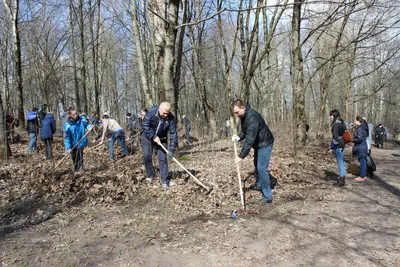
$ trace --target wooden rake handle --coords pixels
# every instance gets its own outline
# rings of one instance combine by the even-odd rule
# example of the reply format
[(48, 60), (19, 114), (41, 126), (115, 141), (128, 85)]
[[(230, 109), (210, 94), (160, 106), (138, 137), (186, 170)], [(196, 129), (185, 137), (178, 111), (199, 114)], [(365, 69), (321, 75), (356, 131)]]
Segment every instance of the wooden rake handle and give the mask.
[[(245, 210), (245, 206), (243, 192), (241, 178), (239, 164), (236, 164), (237, 168), (238, 178), (240, 191), (241, 201), (242, 206), (243, 210)], [(233, 142), (234, 144), (235, 159), (237, 156), (237, 149), (236, 142)]]
[[(93, 128), (94, 127), (90, 128), (80, 140), (76, 143), (72, 149), (72, 150), (76, 148), (79, 143), (90, 133)], [(52, 168), (52, 172), (53, 171), (70, 155), (68, 154), (67, 154)]]
[[(199, 180), (190, 172), (174, 157), (171, 158), (184, 170), (201, 186), (206, 190), (209, 191), (211, 191), (212, 188), (209, 188), (206, 186)], [(160, 145), (165, 152), (168, 153), (168, 150), (160, 143), (162, 142), (158, 143), (158, 145)]]

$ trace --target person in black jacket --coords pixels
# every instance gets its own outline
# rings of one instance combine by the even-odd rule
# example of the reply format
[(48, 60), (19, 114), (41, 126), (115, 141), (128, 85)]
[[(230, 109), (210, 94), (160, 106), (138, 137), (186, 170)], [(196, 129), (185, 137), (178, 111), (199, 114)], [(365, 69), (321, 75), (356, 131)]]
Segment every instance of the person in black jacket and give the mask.
[(38, 109), (39, 108), (34, 107), (28, 114), (27, 119), (27, 123), (26, 130), (29, 134), (30, 138), (29, 149), (28, 147), (28, 152), (35, 152), (36, 150), (37, 140), (37, 136), (39, 129)]
[(232, 104), (232, 109), (235, 116), (239, 117), (241, 121), (242, 131), (239, 135), (234, 135), (231, 140), (235, 142), (245, 140), (240, 153), (235, 160), (236, 164), (239, 164), (248, 154), (253, 147), (254, 151), (254, 164), (256, 168), (257, 176), (257, 184), (260, 188), (262, 193), (262, 198), (255, 202), (259, 204), (270, 203), (272, 202), (272, 194), (270, 176), (268, 170), (269, 163), (274, 141), (274, 137), (262, 116), (256, 111), (248, 106), (246, 106), (244, 102), (240, 100), (235, 100)]
[(45, 116), (42, 121), (42, 126), (40, 129), (40, 137), (44, 143), (46, 159), (52, 161), (52, 148), (53, 136), (56, 130), (56, 124), (54, 118), (54, 117), (50, 112), (45, 115)]
[[(176, 124), (174, 115), (170, 111), (171, 105), (167, 102), (163, 102), (158, 106), (152, 107), (144, 118), (143, 123), (143, 137), (142, 143), (144, 163), (148, 177), (147, 179), (152, 182), (155, 178), (155, 173), (152, 164), (152, 156), (153, 148), (156, 148), (158, 156), (161, 179), (162, 185), (165, 189), (169, 188), (167, 155), (172, 158), (176, 149), (178, 143), (177, 138)], [(167, 145), (167, 138), (168, 132), (170, 135), (170, 143), (168, 153), (163, 150), (160, 145), (161, 143), (166, 149)]]
[(358, 158), (358, 160), (360, 164), (360, 173), (359, 177), (355, 178), (356, 181), (361, 181), (359, 182), (365, 181), (367, 172), (367, 163), (368, 147), (367, 142), (368, 130), (368, 126), (363, 118), (357, 115), (356, 120), (357, 130), (356, 130), (353, 141), (354, 145), (353, 150), (353, 156), (354, 158)]
[(190, 145), (192, 141), (191, 140), (190, 132), (191, 128), (190, 122), (184, 114), (182, 114), (181, 117), (181, 121), (185, 128), (185, 133), (188, 145), (189, 143)]
[(375, 132), (375, 143), (378, 148), (383, 148), (384, 140), (384, 138), (385, 130), (382, 124), (380, 124), (376, 127)]
[(336, 110), (331, 110), (329, 114), (330, 116), (331, 125), (332, 139), (330, 148), (334, 151), (335, 156), (338, 163), (340, 175), (336, 181), (334, 185), (337, 186), (345, 186), (345, 179), (346, 171), (344, 161), (344, 157), (343, 153), (345, 145), (344, 141), (342, 137), (346, 130), (346, 127), (343, 120), (341, 119), (339, 111), (335, 109)]

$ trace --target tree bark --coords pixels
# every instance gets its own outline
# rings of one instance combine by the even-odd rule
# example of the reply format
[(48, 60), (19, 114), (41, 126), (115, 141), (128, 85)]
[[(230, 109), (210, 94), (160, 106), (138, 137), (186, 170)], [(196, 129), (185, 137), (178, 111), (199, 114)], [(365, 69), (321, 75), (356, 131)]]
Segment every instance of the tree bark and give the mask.
[(75, 38), (75, 33), (74, 29), (75, 29), (74, 11), (73, 0), (70, 0), (70, 6), (69, 4), (70, 10), (70, 24), (71, 38), (72, 52), (71, 50), (72, 55), (73, 71), (74, 81), (74, 85), (75, 101), (77, 111), (81, 110), (81, 104), (79, 90), (78, 74), (76, 73), (78, 72), (77, 68), (76, 59)]
[(293, 110), (295, 119), (294, 120), (294, 133), (295, 155), (296, 157), (300, 156), (304, 153), (304, 149), (301, 149), (305, 146), (306, 140), (306, 131), (305, 108), (305, 88), (304, 83), (303, 60), (301, 49), (300, 37), (301, 21), (301, 7), (305, 0), (296, 0), (293, 6), (292, 29), (291, 41), (292, 63), (291, 73), (293, 96)]
[(14, 45), (13, 50), (14, 48), (14, 68), (16, 76), (14, 82), (14, 87), (17, 93), (17, 106), (19, 126), (23, 130), (25, 126), (24, 106), (23, 91), (22, 66), (21, 57), (21, 46), (19, 24), (19, 0), (16, 0), (8, 2), (5, 0), (3, 0), (4, 5), (12, 23), (12, 33)]
[(133, 30), (135, 39), (137, 59), (138, 63), (141, 81), (143, 95), (144, 97), (143, 103), (144, 101), (144, 106), (149, 107), (153, 106), (155, 104), (153, 96), (149, 87), (148, 84), (145, 67), (143, 51), (141, 41), (139, 25), (139, 20), (138, 16), (139, 12), (137, 6), (136, 0), (131, 0), (133, 11), (131, 15), (131, 17), (133, 25)]
[(78, 9), (79, 17), (79, 21), (80, 39), (81, 53), (80, 58), (81, 64), (80, 68), (81, 76), (82, 90), (82, 94), (83, 108), (84, 112), (88, 113), (88, 108), (87, 91), (86, 80), (87, 82), (86, 67), (86, 56), (85, 35), (85, 21), (83, 9), (84, 9), (84, 0), (79, 0), (79, 11)]
[(165, 99), (160, 99), (160, 101), (166, 101), (171, 102), (172, 112), (176, 114), (176, 109), (175, 111), (177, 100), (176, 102), (175, 95), (176, 95), (175, 91), (180, 89), (174, 87), (174, 74), (175, 52), (175, 46), (177, 33), (177, 29), (176, 27), (178, 23), (179, 0), (171, 0), (168, 5), (167, 16), (168, 25), (167, 25), (165, 41), (165, 54), (164, 63), (163, 80), (165, 88)]

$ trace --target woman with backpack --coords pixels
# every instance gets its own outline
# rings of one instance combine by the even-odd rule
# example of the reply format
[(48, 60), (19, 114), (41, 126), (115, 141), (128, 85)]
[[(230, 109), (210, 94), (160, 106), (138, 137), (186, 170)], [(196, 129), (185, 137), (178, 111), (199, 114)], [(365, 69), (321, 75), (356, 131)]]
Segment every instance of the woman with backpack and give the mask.
[(353, 143), (354, 141), (353, 153), (353, 157), (358, 158), (358, 160), (360, 164), (360, 176), (354, 179), (357, 181), (361, 181), (359, 182), (365, 181), (366, 177), (367, 169), (367, 163), (368, 147), (366, 139), (367, 139), (368, 133), (368, 126), (363, 118), (357, 115), (356, 120), (356, 124), (357, 128), (354, 136)]
[(332, 139), (330, 148), (332, 149), (335, 155), (339, 168), (339, 176), (333, 186), (345, 186), (345, 179), (346, 171), (344, 161), (344, 157), (343, 153), (345, 145), (343, 138), (343, 134), (345, 133), (346, 129), (344, 122), (340, 116), (339, 110), (331, 110), (329, 114), (330, 116), (331, 125)]

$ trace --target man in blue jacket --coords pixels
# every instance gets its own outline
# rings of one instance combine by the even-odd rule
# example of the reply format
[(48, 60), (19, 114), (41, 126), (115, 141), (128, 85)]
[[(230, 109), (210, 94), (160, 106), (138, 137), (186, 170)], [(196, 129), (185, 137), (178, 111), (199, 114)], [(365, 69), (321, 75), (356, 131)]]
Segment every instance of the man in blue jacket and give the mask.
[(88, 122), (86, 116), (78, 114), (75, 108), (69, 108), (68, 112), (69, 120), (65, 123), (64, 128), (64, 140), (65, 148), (68, 154), (70, 154), (74, 165), (74, 172), (83, 172), (83, 152), (84, 148), (88, 145), (88, 139), (85, 135), (85, 129), (91, 130), (91, 126)]
[(56, 124), (54, 118), (54, 117), (50, 112), (45, 115), (45, 116), (42, 121), (42, 126), (40, 129), (40, 137), (44, 143), (46, 159), (48, 160), (52, 160), (52, 148), (53, 136), (56, 130)]
[(232, 137), (232, 141), (237, 142), (245, 140), (240, 153), (235, 160), (236, 164), (239, 164), (248, 154), (253, 147), (254, 151), (254, 164), (256, 168), (257, 176), (257, 182), (256, 187), (260, 188), (262, 194), (262, 198), (256, 202), (257, 204), (272, 203), (272, 196), (271, 183), (268, 169), (269, 163), (274, 141), (274, 138), (263, 117), (256, 111), (248, 106), (246, 106), (244, 102), (240, 100), (235, 100), (232, 104), (232, 109), (235, 116), (239, 117), (241, 121), (242, 131), (239, 135), (235, 135)]
[[(143, 140), (142, 145), (144, 162), (149, 181), (153, 182), (155, 178), (155, 172), (152, 163), (152, 152), (154, 147), (156, 148), (158, 156), (161, 179), (162, 184), (165, 189), (169, 189), (168, 170), (168, 164), (166, 156), (173, 157), (175, 151), (177, 146), (177, 138), (176, 123), (174, 115), (170, 112), (171, 106), (169, 102), (162, 102), (160, 106), (156, 106), (150, 109), (144, 118), (143, 123)], [(169, 131), (170, 137), (170, 146), (167, 154), (159, 144), (161, 144), (165, 147), (167, 147), (167, 137)]]

